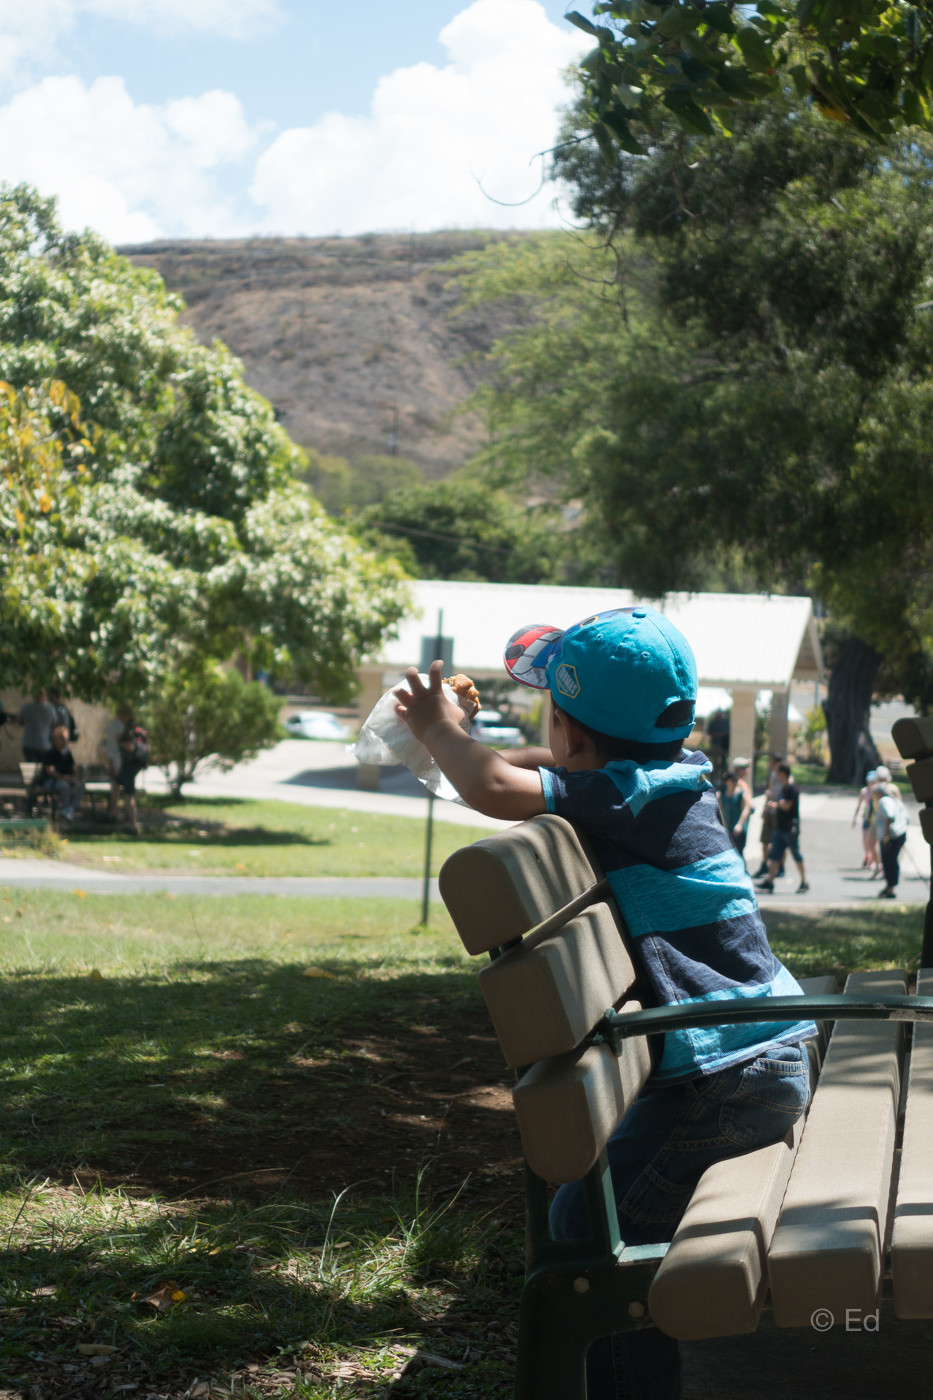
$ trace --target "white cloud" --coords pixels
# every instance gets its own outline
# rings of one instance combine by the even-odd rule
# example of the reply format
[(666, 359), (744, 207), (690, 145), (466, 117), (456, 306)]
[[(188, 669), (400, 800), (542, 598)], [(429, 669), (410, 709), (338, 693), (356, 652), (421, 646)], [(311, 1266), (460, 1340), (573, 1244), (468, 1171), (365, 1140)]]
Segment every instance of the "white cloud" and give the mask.
[[(587, 46), (578, 33), (552, 24), (538, 0), (474, 0), (440, 32), (449, 60), (443, 67), (424, 62), (396, 70), (378, 81), (366, 118), (328, 112), (312, 126), (283, 131), (262, 151), (268, 127), (249, 125), (236, 95), (217, 90), (156, 104), (135, 103), (120, 76), (101, 78), (89, 84), (76, 76), (48, 76), (12, 96), (0, 109), (0, 182), (26, 182), (58, 198), (62, 222), (69, 228), (93, 227), (114, 243), (175, 236), (240, 236), (254, 232), (322, 234), (449, 227), (532, 227), (554, 222), (554, 189), (539, 190), (543, 163), (534, 157), (552, 145), (557, 136), (558, 108), (569, 99), (562, 74)], [(232, 24), (270, 18), (277, 0), (135, 0), (127, 10), (141, 24), (160, 12), (204, 27), (221, 24), (222, 9)], [(127, 0), (23, 0), (22, 13), (67, 22), (81, 9), (113, 14)], [(0, 0), (0, 23), (14, 12), (10, 0)], [(8, 54), (0, 26), (0, 72)], [(249, 196), (245, 192), (250, 160), (255, 160)], [(25, 20), (14, 33), (28, 37)]]
[(92, 16), (144, 28), (163, 36), (193, 31), (215, 34), (241, 40), (276, 25), (281, 16), (279, 0), (0, 0), (0, 85), (8, 88), (30, 82), (40, 72), (48, 72), (68, 57), (68, 40), (83, 15)]
[(569, 98), (562, 74), (589, 46), (576, 31), (566, 31), (551, 23), (537, 0), (475, 0), (440, 32), (450, 60), (443, 68), (423, 62), (391, 73), (378, 83), (369, 116), (360, 119), (329, 112), (313, 126), (284, 131), (259, 158), (250, 194), (267, 212), (262, 224), (280, 232), (313, 234), (346, 233), (395, 228), (434, 229), (445, 226), (529, 226), (553, 221), (553, 189), (545, 189), (522, 207), (501, 207), (528, 199), (538, 187), (542, 164), (533, 157), (551, 146), (557, 135), (557, 108)]
[(219, 90), (157, 106), (133, 103), (120, 77), (103, 78), (86, 87), (77, 77), (47, 78), (0, 109), (0, 178), (10, 183), (30, 182), (44, 194), (57, 194), (62, 222), (69, 228), (93, 227), (115, 243), (143, 241), (162, 236), (234, 232), (234, 214), (218, 189), (217, 168), (245, 157), (257, 139), (247, 124), (237, 97)]

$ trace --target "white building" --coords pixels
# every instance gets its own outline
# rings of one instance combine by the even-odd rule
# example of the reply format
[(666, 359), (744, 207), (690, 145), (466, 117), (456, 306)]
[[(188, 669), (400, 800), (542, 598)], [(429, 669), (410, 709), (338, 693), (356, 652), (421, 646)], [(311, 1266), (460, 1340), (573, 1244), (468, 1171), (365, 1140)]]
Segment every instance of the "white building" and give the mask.
[[(669, 595), (656, 606), (688, 637), (696, 656), (700, 686), (731, 696), (730, 754), (751, 755), (754, 749), (755, 699), (760, 691), (772, 692), (771, 750), (787, 753), (789, 692), (792, 683), (823, 681), (822, 657), (811, 600), (806, 597), (699, 593)], [(413, 584), (416, 606), (399, 625), (397, 639), (387, 641), (378, 657), (362, 667), (361, 715), (366, 716), (380, 694), (396, 681), (409, 665), (423, 665), (423, 643), (440, 635), (453, 641), (452, 667), (480, 681), (486, 676), (503, 677), (503, 649), (510, 635), (522, 624), (544, 623), (563, 628), (601, 611), (645, 602), (629, 590), (422, 580)], [(432, 658), (437, 648), (429, 643), (427, 649)]]

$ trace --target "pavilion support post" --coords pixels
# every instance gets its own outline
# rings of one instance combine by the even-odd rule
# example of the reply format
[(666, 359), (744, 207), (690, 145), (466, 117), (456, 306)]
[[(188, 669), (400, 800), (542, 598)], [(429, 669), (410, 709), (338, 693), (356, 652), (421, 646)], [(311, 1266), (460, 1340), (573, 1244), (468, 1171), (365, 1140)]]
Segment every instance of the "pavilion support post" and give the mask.
[(731, 767), (735, 755), (745, 757), (752, 761), (754, 757), (755, 737), (755, 692), (748, 690), (733, 690), (732, 694), (733, 698), (730, 721), (730, 750), (729, 759)]
[(789, 735), (788, 724), (789, 690), (773, 690), (770, 730), (770, 752), (784, 755), (789, 761), (788, 748)]
[[(360, 725), (367, 718), (384, 691), (382, 667), (361, 667), (360, 674), (359, 713)], [(379, 791), (379, 786), (381, 769), (377, 764), (358, 763), (356, 771), (356, 786), (358, 790), (369, 791)]]

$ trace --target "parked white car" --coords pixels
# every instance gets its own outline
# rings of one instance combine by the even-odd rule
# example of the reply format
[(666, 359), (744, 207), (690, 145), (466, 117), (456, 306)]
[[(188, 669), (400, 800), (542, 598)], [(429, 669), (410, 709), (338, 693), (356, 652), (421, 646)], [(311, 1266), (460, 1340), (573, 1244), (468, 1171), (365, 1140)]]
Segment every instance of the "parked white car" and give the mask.
[(335, 714), (328, 712), (307, 710), (295, 713), (285, 720), (284, 727), (293, 737), (314, 740), (346, 741), (352, 738), (352, 732)]
[(502, 724), (502, 716), (500, 712), (492, 709), (483, 709), (478, 713), (471, 726), (471, 736), (485, 744), (498, 747), (520, 747), (525, 745), (525, 737), (518, 727), (509, 726)]

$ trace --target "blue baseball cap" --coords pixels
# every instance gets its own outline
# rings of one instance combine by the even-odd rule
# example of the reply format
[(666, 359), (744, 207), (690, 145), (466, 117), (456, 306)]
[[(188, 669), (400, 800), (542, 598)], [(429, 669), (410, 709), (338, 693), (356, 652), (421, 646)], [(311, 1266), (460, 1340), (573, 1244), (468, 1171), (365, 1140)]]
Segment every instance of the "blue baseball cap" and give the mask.
[[(541, 624), (520, 628), (510, 639), (505, 652), (505, 667), (515, 681), (539, 689), (549, 689), (556, 705), (579, 722), (600, 733), (637, 743), (662, 743), (687, 737), (693, 728), (697, 687), (697, 671), (693, 651), (682, 634), (660, 613), (646, 605), (598, 613), (564, 630)], [(673, 724), (658, 724), (666, 709), (680, 702)]]

